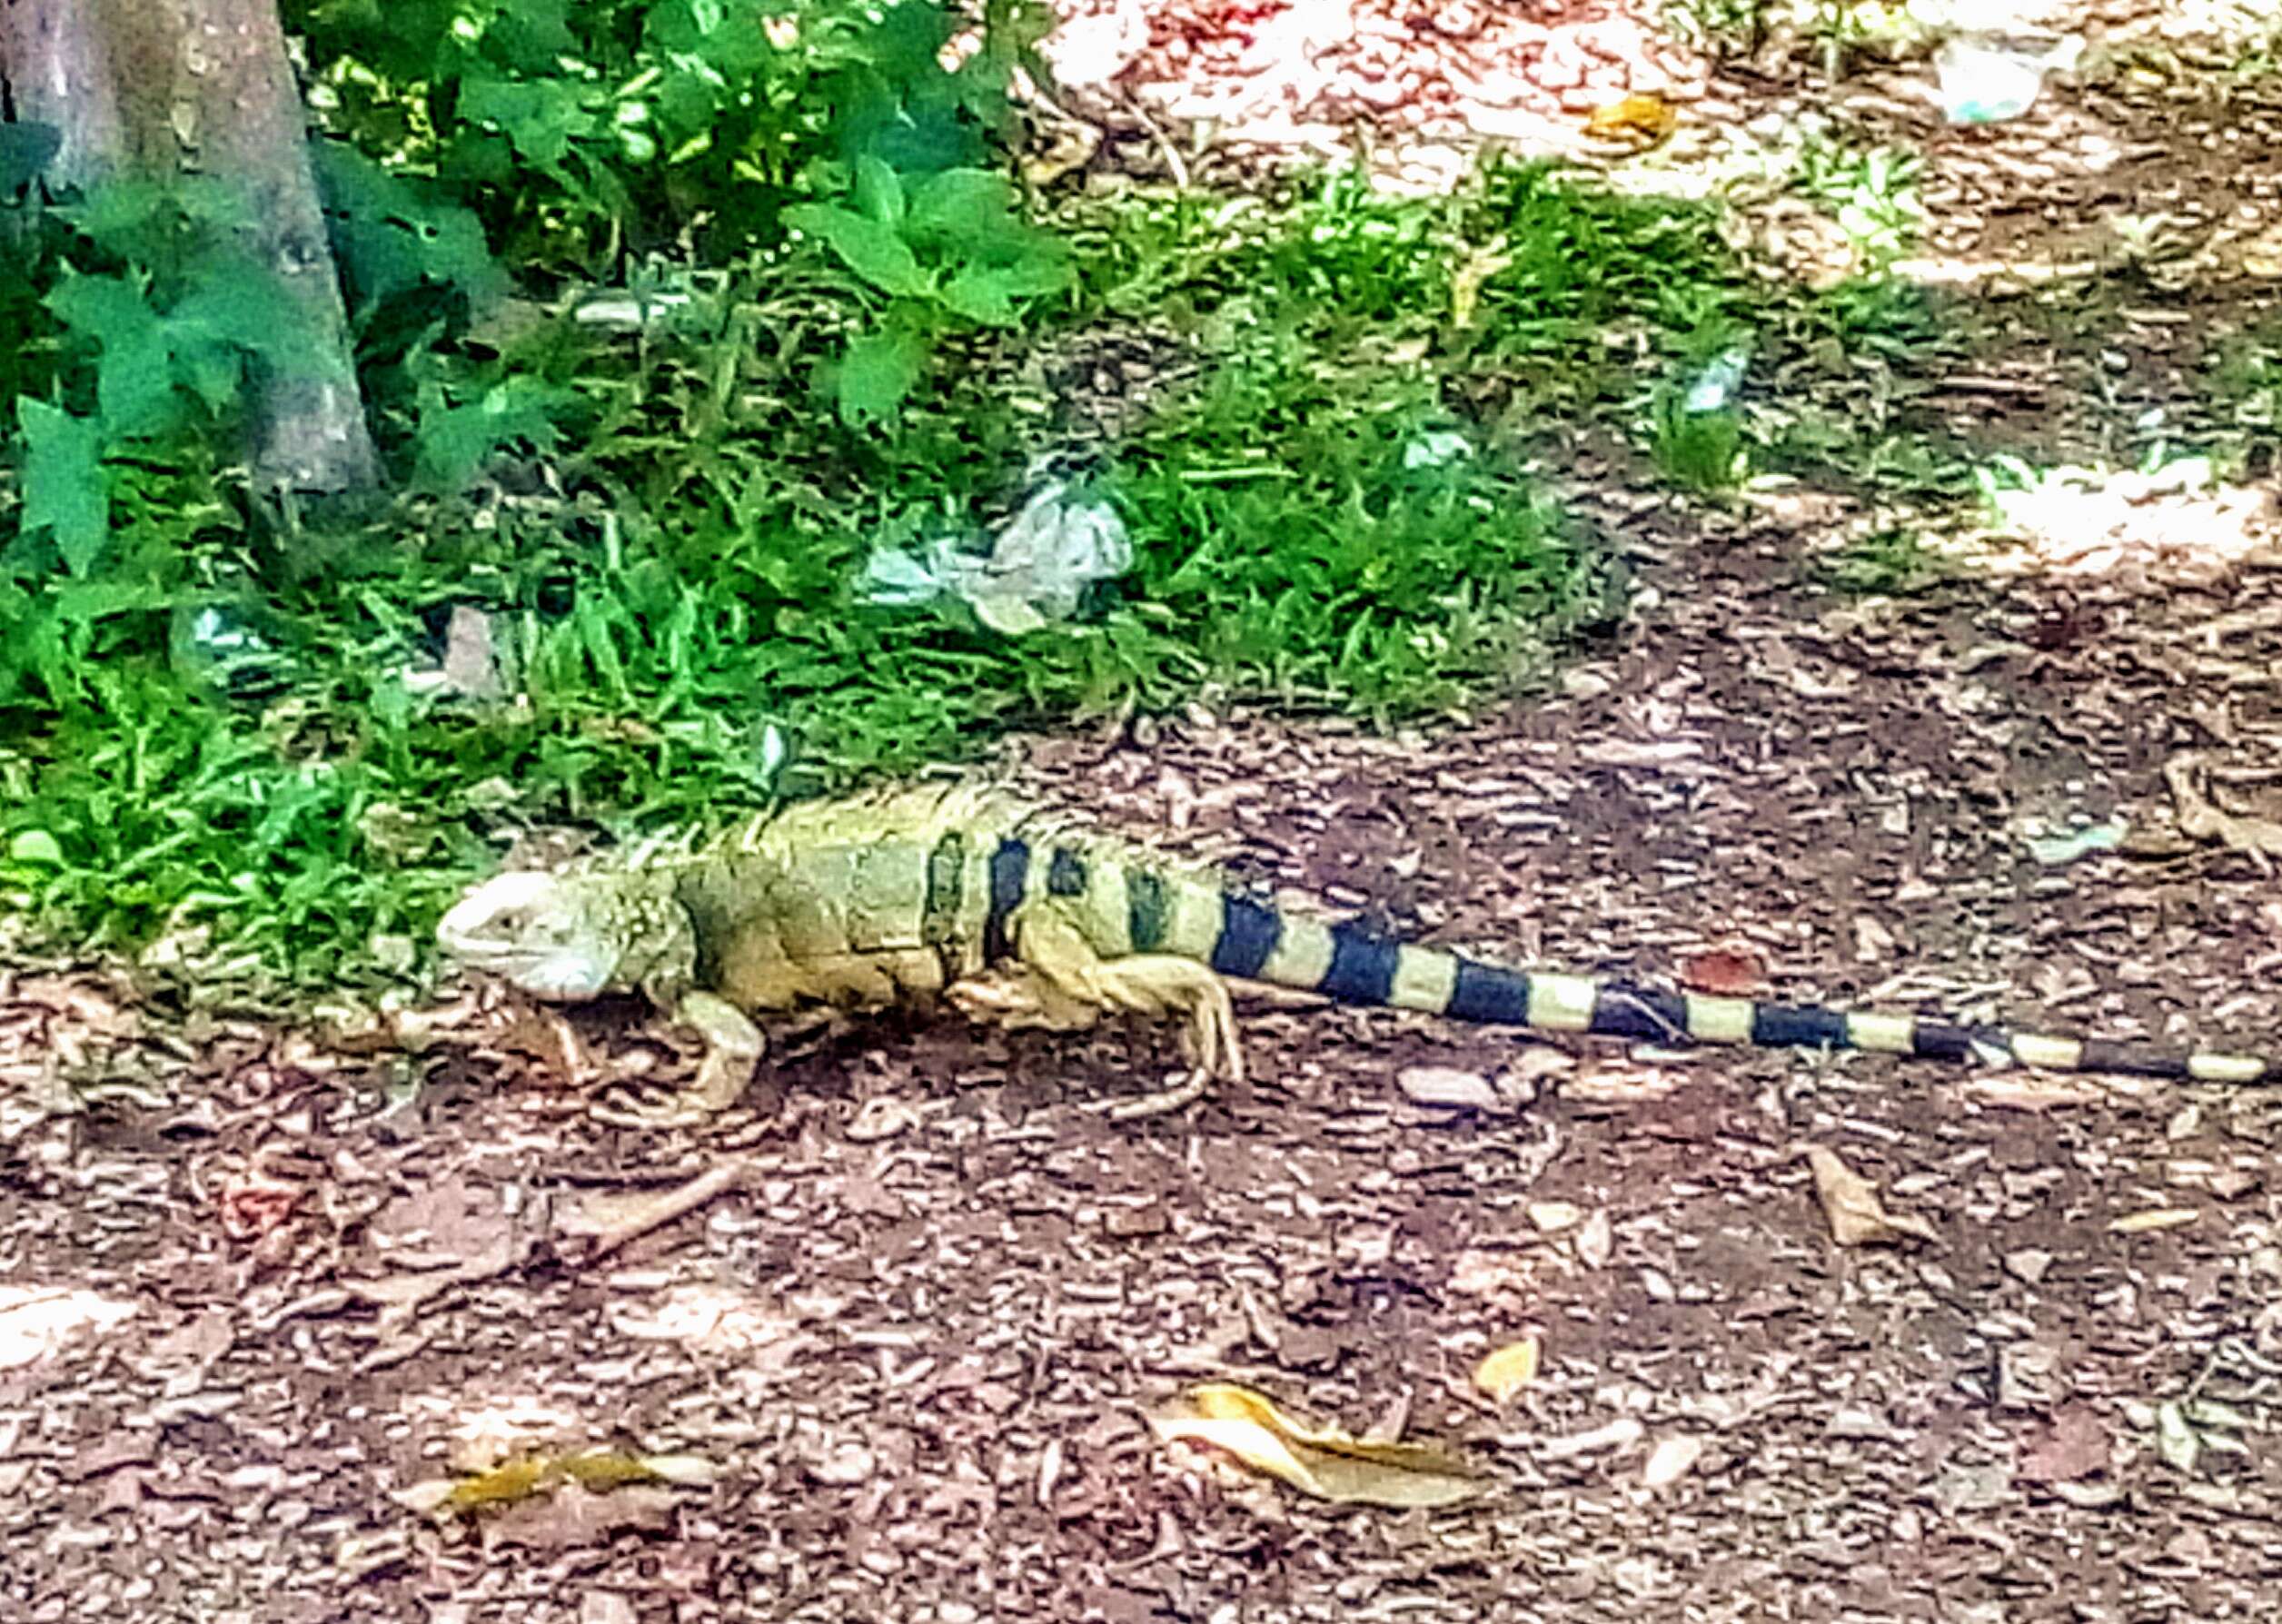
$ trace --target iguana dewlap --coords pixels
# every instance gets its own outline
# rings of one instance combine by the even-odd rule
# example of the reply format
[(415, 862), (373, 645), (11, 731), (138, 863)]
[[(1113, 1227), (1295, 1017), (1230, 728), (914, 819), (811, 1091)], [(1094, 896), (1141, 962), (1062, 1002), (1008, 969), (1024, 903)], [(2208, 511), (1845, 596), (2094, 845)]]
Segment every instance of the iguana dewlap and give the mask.
[(1178, 1017), (1191, 1035), (1195, 1072), (1183, 1088), (1120, 1107), (1129, 1116), (1187, 1103), (1216, 1075), (1241, 1078), (1242, 1060), (1226, 980), (1258, 980), (1354, 1005), (1401, 1007), (1465, 1021), (1663, 1042), (1851, 1048), (1935, 1058), (2241, 1084), (2274, 1074), (2264, 1059), (1971, 1028), (1907, 1015), (1862, 1014), (1671, 991), (1573, 974), (1524, 972), (1394, 939), (1362, 922), (1332, 923), (1289, 913), (1238, 890), (1206, 870), (1184, 866), (989, 790), (962, 785), (793, 805), (709, 840), (646, 845), (553, 873), (507, 872), (478, 886), (440, 922), (439, 943), (450, 954), (544, 999), (569, 1001), (637, 990), (699, 1030), (708, 1049), (692, 1103), (717, 1111), (740, 1094), (765, 1045), (751, 1015), (819, 1005), (861, 1009), (944, 999), (978, 1018), (1076, 1030), (1112, 1011)]

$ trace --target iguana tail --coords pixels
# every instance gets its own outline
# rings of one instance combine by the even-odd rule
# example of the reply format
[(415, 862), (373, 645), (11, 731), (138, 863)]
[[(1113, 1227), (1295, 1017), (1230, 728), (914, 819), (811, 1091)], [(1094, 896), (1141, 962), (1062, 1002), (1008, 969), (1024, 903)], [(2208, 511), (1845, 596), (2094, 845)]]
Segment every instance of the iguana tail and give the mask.
[(2260, 1058), (1971, 1027), (1907, 1015), (1860, 1013), (1674, 991), (1576, 974), (1525, 972), (1399, 940), (1358, 920), (1334, 924), (1293, 914), (1225, 886), (1215, 877), (1178, 873), (1120, 855), (1009, 837), (1001, 839), (990, 860), (990, 915), (986, 935), (1001, 941), (1013, 911), (1041, 889), (1072, 906), (1104, 955), (1163, 954), (1204, 963), (1221, 975), (1313, 993), (1349, 1005), (1414, 1010), (1463, 1021), (1681, 1045), (1721, 1044), (1770, 1047), (1839, 1047), (1946, 1060), (2241, 1084), (2275, 1079), (2275, 1063)]

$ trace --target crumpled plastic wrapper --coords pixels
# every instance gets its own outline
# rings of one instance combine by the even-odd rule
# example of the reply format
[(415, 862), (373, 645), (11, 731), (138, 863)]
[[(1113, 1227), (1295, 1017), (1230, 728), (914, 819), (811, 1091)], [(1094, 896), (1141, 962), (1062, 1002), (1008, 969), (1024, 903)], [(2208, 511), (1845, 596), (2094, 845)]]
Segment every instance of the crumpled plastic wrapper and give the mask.
[(1120, 516), (1105, 501), (1070, 499), (1067, 485), (1057, 480), (1038, 490), (983, 553), (975, 550), (960, 537), (939, 538), (918, 553), (883, 546), (869, 558), (857, 585), (867, 601), (902, 608), (951, 599), (965, 603), (985, 627), (1007, 636), (1019, 636), (1076, 615), (1089, 586), (1124, 574), (1134, 564), (1134, 548)]

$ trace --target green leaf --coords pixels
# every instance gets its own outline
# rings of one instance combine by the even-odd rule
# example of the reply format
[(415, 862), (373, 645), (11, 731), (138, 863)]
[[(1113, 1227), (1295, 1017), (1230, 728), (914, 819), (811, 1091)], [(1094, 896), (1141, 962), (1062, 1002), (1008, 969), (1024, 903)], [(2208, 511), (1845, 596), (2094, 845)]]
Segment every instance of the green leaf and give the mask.
[(1056, 253), (1034, 254), (1004, 265), (970, 265), (959, 272), (940, 292), (942, 303), (975, 322), (996, 325), (1010, 325), (1016, 319), (1015, 301), (1024, 297), (1058, 292), (1067, 288), (1072, 277), (1067, 261)]
[(11, 838), (8, 847), (8, 860), (18, 865), (62, 867), (66, 864), (64, 851), (55, 836), (45, 829), (33, 828), (21, 831)]
[(402, 177), (388, 173), (372, 160), (339, 141), (316, 141), (311, 148), (328, 213), (332, 214), (337, 244), (360, 302), (368, 305), (429, 282), (461, 286), (480, 309), (505, 292), (507, 278), (491, 253), (480, 222), (470, 210), (433, 202)]
[(1067, 290), (1076, 280), (1067, 253), (1051, 241), (1042, 242), (1013, 262), (994, 267), (995, 273), (1003, 278), (1007, 292), (1016, 297), (1057, 293)]
[(164, 189), (154, 182), (136, 180), (114, 180), (96, 184), (80, 204), (56, 212), (68, 223), (103, 247), (114, 251), (154, 220), (167, 201)]
[(164, 326), (134, 283), (119, 277), (72, 275), (57, 286), (45, 302), (49, 309), (65, 326), (97, 347), (97, 405), (104, 431), (114, 436), (147, 436), (164, 431), (178, 420)]
[(659, 54), (700, 58), (708, 71), (732, 82), (749, 79), (759, 74), (776, 54), (753, 11), (726, 9), (716, 0), (651, 0), (644, 11), (644, 44)]
[(430, 490), (449, 491), (463, 489), (501, 448), (518, 440), (543, 451), (555, 446), (559, 436), (550, 413), (563, 402), (561, 393), (529, 377), (513, 377), (493, 385), (479, 398), (461, 404), (447, 404), (440, 388), (423, 391), (417, 429), (416, 484)]
[(314, 342), (301, 312), (281, 283), (259, 265), (210, 262), (200, 268), (192, 291), (174, 304), (166, 316), (167, 328), (179, 344), (202, 340), (232, 346), (276, 363), (307, 353)]
[(903, 188), (896, 172), (878, 157), (867, 153), (857, 159), (854, 197), (858, 212), (888, 228), (900, 227), (906, 216), (907, 203)]
[(74, 575), (84, 575), (101, 554), (109, 534), (109, 482), (102, 460), (101, 426), (26, 395), (17, 400), (17, 416), (25, 444), (21, 524), (27, 530), (47, 528), (66, 567)]
[(854, 428), (875, 421), (891, 425), (898, 420), (901, 405), (918, 381), (927, 358), (927, 345), (914, 333), (891, 330), (861, 335), (852, 341), (838, 367), (837, 391), (838, 411), (843, 421)]
[(889, 80), (915, 84), (943, 76), (939, 60), (941, 52), (954, 36), (955, 27), (948, 8), (938, 0), (903, 0), (875, 14), (877, 20), (865, 44), (864, 55)]
[(55, 125), (35, 122), (0, 124), (0, 197), (11, 196), (34, 178), (52, 161), (61, 145), (61, 130)]
[(720, 118), (721, 95), (717, 80), (698, 72), (669, 72), (658, 84), (653, 104), (658, 126), (665, 132), (666, 139), (676, 145), (694, 135), (709, 134)]
[(855, 273), (893, 296), (923, 296), (931, 291), (929, 282), (921, 270), (911, 249), (893, 229), (849, 210), (828, 204), (799, 204), (783, 211), (786, 223), (825, 242)]
[(182, 413), (174, 392), (170, 352), (163, 327), (155, 322), (116, 335), (104, 342), (97, 371), (97, 401), (104, 431), (114, 437), (147, 437), (162, 434), (179, 423)]
[(1015, 310), (1002, 272), (991, 267), (971, 266), (957, 273), (940, 291), (941, 302), (973, 322), (994, 325), (1012, 325), (1015, 321)]
[(98, 345), (139, 326), (155, 326), (157, 320), (138, 287), (124, 278), (69, 273), (45, 300), (48, 310), (68, 327)]
[(495, 45), (504, 59), (521, 70), (540, 74), (558, 70), (561, 60), (577, 56), (580, 44), (569, 25), (567, 0), (516, 0), (512, 5), (499, 7), (486, 34), (486, 43)]
[(168, 198), (188, 220), (206, 226), (233, 231), (251, 229), (257, 223), (250, 197), (240, 184), (217, 175), (186, 173), (169, 183)]
[(175, 375), (195, 393), (211, 411), (220, 414), (238, 401), (243, 372), (243, 352), (238, 348), (190, 334), (176, 334), (173, 350)]
[(908, 233), (916, 243), (959, 250), (979, 257), (1011, 239), (1019, 244), (1020, 235), (1028, 229), (1013, 214), (1014, 190), (1005, 177), (979, 169), (957, 167), (928, 177), (914, 189)]
[(524, 158), (544, 168), (554, 168), (567, 156), (571, 142), (593, 134), (597, 122), (576, 83), (559, 79), (517, 82), (495, 79), (470, 78), (461, 82), (461, 115), (471, 122), (495, 124)]

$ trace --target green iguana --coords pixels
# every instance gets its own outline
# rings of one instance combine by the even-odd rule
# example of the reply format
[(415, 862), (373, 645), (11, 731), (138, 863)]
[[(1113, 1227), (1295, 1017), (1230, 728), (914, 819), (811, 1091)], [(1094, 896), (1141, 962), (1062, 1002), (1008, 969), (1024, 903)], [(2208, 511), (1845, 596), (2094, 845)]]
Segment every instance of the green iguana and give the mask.
[(1466, 1021), (1662, 1042), (1850, 1048), (1944, 1059), (2239, 1084), (2272, 1078), (2273, 1064), (2255, 1057), (2153, 1051), (2106, 1042), (1976, 1029), (1907, 1015), (1850, 1013), (1671, 991), (1571, 974), (1523, 972), (1397, 940), (1362, 922), (1330, 923), (1282, 912), (1199, 868), (1181, 866), (986, 788), (940, 786), (787, 807), (708, 840), (645, 844), (552, 873), (509, 871), (479, 885), (441, 920), (438, 941), (449, 954), (545, 1000), (571, 1001), (637, 990), (704, 1036), (707, 1058), (688, 1102), (709, 1114), (736, 1101), (765, 1047), (751, 1015), (821, 1005), (861, 1009), (944, 999), (978, 1020), (1077, 1030), (1111, 1011), (1177, 1017), (1186, 1024), (1195, 1070), (1181, 1086), (1111, 1108), (1124, 1117), (1175, 1109), (1199, 1097), (1216, 1075), (1241, 1081), (1244, 1066), (1226, 981), (1255, 980), (1354, 1005), (1412, 1009)]

